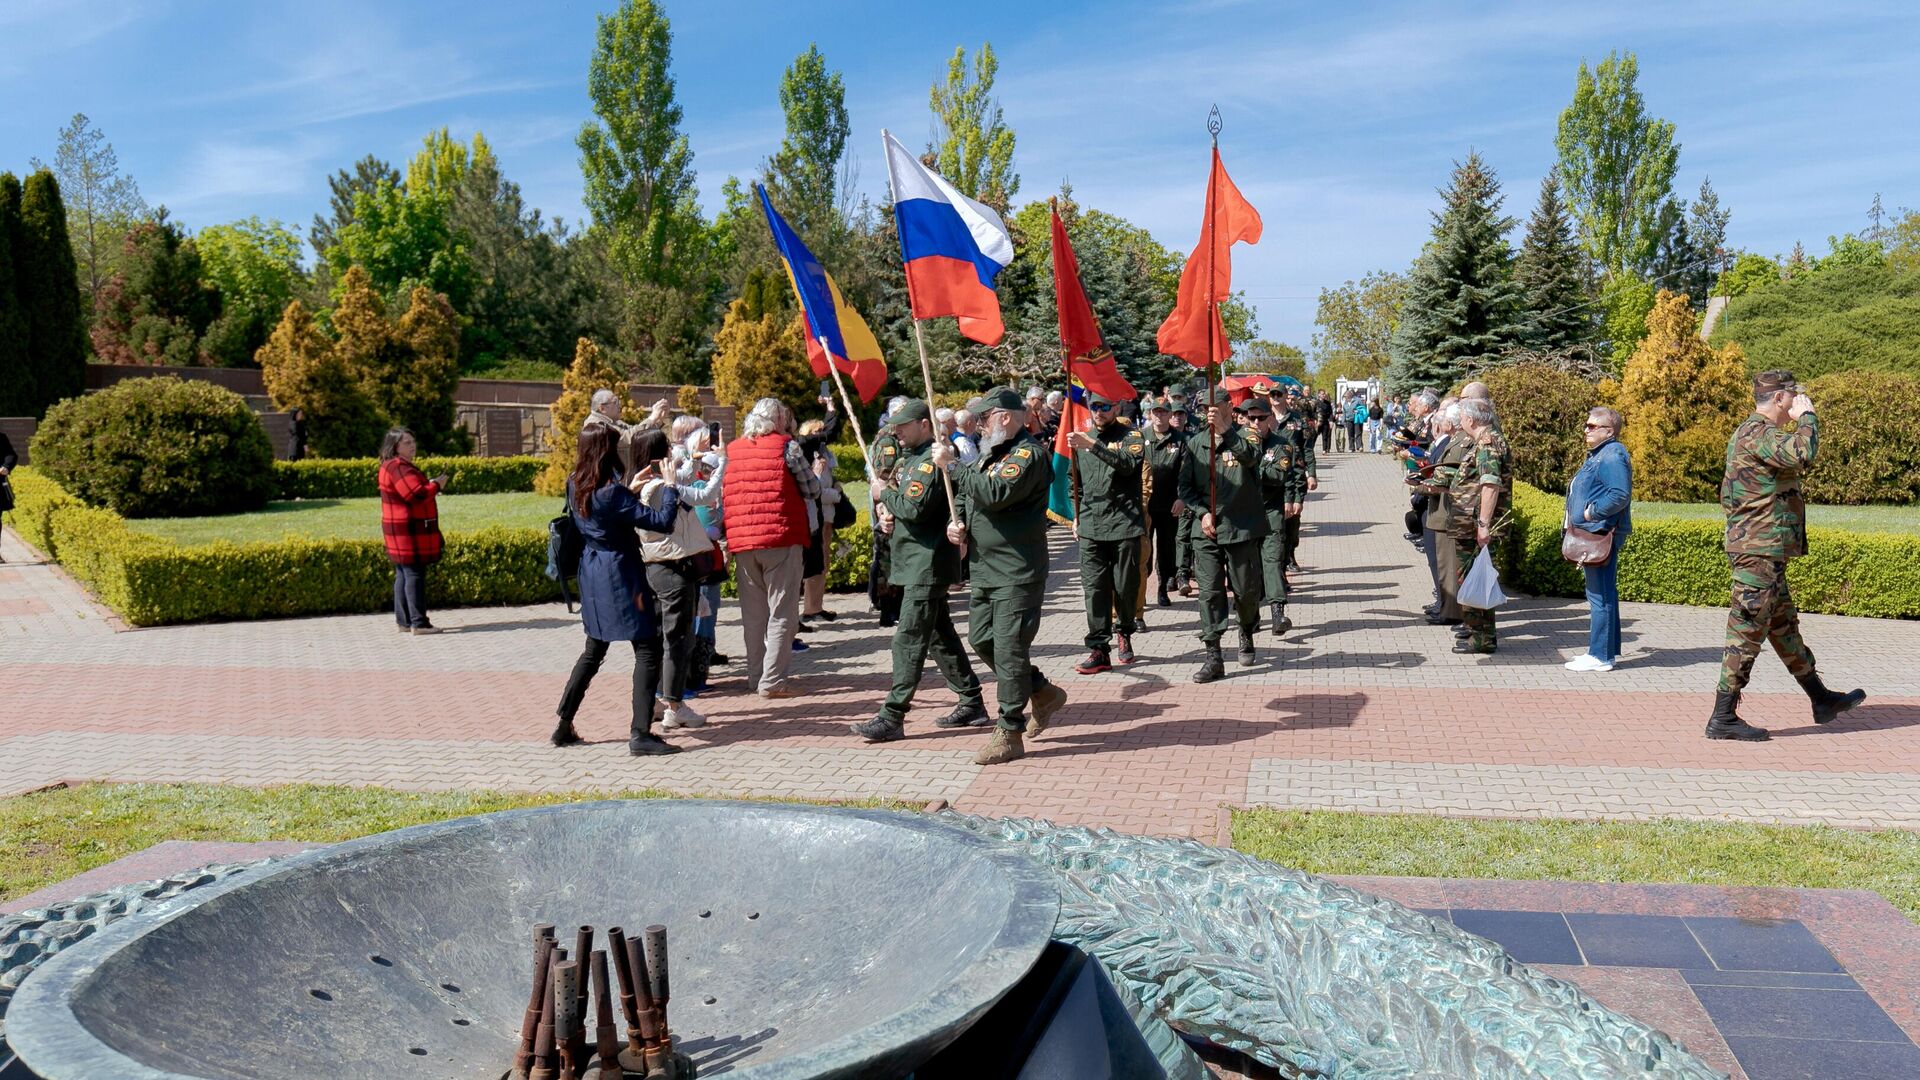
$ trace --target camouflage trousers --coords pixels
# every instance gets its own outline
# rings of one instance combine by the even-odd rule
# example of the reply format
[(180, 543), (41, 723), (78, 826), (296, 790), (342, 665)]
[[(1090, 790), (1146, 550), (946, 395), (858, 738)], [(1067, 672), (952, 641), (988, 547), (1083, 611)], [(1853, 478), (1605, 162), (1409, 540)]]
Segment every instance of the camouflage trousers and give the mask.
[(1787, 559), (1761, 555), (1731, 554), (1732, 586), (1723, 657), (1717, 691), (1738, 693), (1747, 685), (1754, 663), (1763, 645), (1770, 642), (1790, 673), (1798, 679), (1815, 673), (1815, 659), (1801, 638), (1797, 611), (1786, 580)]
[[(1494, 609), (1482, 609), (1459, 605), (1462, 623), (1468, 632), (1468, 641), (1476, 650), (1491, 651), (1497, 647), (1496, 613)], [(1456, 593), (1471, 569), (1480, 549), (1476, 534), (1470, 533), (1463, 537), (1456, 534), (1452, 538), (1457, 561)], [(1496, 552), (1500, 550), (1500, 537), (1496, 535), (1488, 544)]]

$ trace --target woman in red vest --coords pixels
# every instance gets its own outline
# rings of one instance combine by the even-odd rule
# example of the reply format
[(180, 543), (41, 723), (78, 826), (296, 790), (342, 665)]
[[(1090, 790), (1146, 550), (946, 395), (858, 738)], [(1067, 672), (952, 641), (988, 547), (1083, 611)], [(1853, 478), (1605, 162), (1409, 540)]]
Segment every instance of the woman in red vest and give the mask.
[(722, 493), (723, 521), (729, 554), (735, 562), (746, 649), (747, 690), (769, 699), (795, 696), (796, 692), (786, 685), (797, 623), (804, 571), (803, 552), (810, 539), (807, 505), (819, 499), (819, 483), (793, 436), (793, 414), (777, 399), (763, 398), (754, 405), (742, 425), (742, 437), (729, 444)]
[(427, 568), (442, 556), (442, 538), (439, 530), (436, 496), (448, 483), (445, 475), (429, 479), (413, 462), (417, 447), (414, 435), (405, 428), (393, 428), (383, 437), (377, 484), (381, 499), (383, 540), (391, 562), (395, 565), (394, 612), (400, 632), (419, 635), (440, 633), (429, 621), (425, 607), (424, 576)]

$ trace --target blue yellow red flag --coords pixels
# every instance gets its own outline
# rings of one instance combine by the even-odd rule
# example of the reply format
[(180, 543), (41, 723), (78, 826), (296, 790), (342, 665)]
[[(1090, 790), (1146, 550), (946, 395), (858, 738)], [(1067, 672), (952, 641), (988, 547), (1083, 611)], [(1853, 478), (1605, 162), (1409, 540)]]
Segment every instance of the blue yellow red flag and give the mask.
[(816, 377), (826, 378), (830, 363), (850, 379), (862, 403), (873, 400), (884, 387), (888, 375), (878, 341), (859, 313), (845, 300), (836, 284), (807, 247), (773, 207), (764, 187), (756, 186), (775, 244), (807, 323), (809, 361)]

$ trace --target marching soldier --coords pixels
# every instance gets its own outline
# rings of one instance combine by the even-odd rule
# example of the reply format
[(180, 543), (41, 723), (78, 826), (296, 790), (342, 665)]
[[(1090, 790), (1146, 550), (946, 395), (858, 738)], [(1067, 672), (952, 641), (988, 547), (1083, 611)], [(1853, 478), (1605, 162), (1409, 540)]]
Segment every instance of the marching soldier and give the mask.
[(1283, 552), (1285, 569), (1300, 570), (1296, 555), (1301, 533), (1303, 508), (1307, 492), (1317, 490), (1317, 456), (1315, 451), (1313, 422), (1309, 418), (1311, 406), (1306, 402), (1299, 387), (1288, 387), (1286, 412), (1276, 420), (1277, 431), (1292, 445), (1292, 459), (1285, 487), (1284, 531)]
[(953, 478), (956, 496), (962, 503), (964, 519), (949, 526), (948, 537), (954, 544), (972, 543), (969, 639), (977, 655), (995, 673), (999, 723), (990, 743), (973, 761), (981, 766), (1004, 763), (1024, 757), (1022, 733), (1038, 736), (1067, 698), (1065, 691), (1048, 681), (1031, 662), (1031, 645), (1039, 627), (1048, 561), (1046, 507), (1051, 478), (1051, 451), (1026, 432), (1026, 407), (1017, 391), (998, 386), (981, 397), (986, 412), (980, 458), (962, 468), (950, 443), (937, 442), (930, 461)]
[[(1196, 595), (1193, 537), (1197, 514), (1191, 504), (1185, 504), (1183, 512), (1177, 514), (1176, 538), (1177, 546), (1176, 586), (1183, 598)], [(1172, 413), (1172, 427), (1182, 435), (1183, 442), (1191, 438), (1200, 428), (1195, 416), (1188, 406), (1187, 396), (1181, 386), (1165, 387), (1165, 396)]]
[(1293, 626), (1286, 614), (1288, 591), (1286, 578), (1285, 529), (1288, 486), (1291, 478), (1295, 451), (1293, 442), (1280, 432), (1271, 405), (1266, 397), (1256, 395), (1246, 403), (1243, 410), (1261, 449), (1259, 471), (1261, 491), (1270, 532), (1261, 540), (1261, 564), (1264, 593), (1271, 612), (1271, 631), (1277, 638)]
[(1147, 507), (1151, 551), (1147, 559), (1157, 579), (1157, 603), (1162, 607), (1170, 606), (1169, 588), (1178, 588), (1180, 582), (1178, 549), (1180, 520), (1186, 507), (1178, 499), (1177, 478), (1185, 456), (1185, 435), (1172, 424), (1173, 413), (1166, 401), (1155, 398), (1148, 406), (1145, 440), (1151, 492)]
[(931, 461), (934, 434), (925, 402), (910, 399), (891, 413), (892, 430), (901, 450), (893, 480), (881, 479), (875, 485), (878, 514), (892, 520), (890, 582), (903, 592), (891, 651), (894, 685), (876, 717), (852, 727), (853, 732), (871, 743), (894, 741), (904, 737), (903, 725), (929, 652), (959, 704), (934, 723), (939, 728), (984, 726), (991, 721), (984, 708), (981, 684), (973, 671), (954, 626), (949, 609), (948, 587), (961, 579), (959, 550), (946, 536), (950, 516), (945, 487)]
[(1192, 678), (1197, 683), (1211, 682), (1225, 675), (1219, 642), (1229, 619), (1227, 588), (1231, 581), (1239, 635), (1239, 663), (1248, 666), (1258, 661), (1252, 638), (1258, 624), (1262, 584), (1260, 565), (1261, 539), (1270, 531), (1261, 494), (1260, 467), (1262, 450), (1247, 429), (1235, 423), (1227, 391), (1215, 387), (1205, 404), (1212, 445), (1207, 430), (1190, 436), (1187, 459), (1179, 480), (1180, 497), (1197, 516), (1194, 543), (1201, 611), (1201, 639), (1207, 656)]
[[(901, 591), (890, 579), (891, 546), (878, 528), (872, 531), (871, 566), (869, 585), (870, 602), (880, 615), (879, 624), (883, 629), (896, 625), (901, 604)], [(888, 412), (883, 415), (883, 427), (869, 448), (871, 472), (877, 479), (887, 480), (892, 479), (898, 464), (900, 444), (891, 427), (894, 412), (910, 399), (896, 396), (888, 402)], [(876, 490), (869, 493), (877, 509), (878, 494)]]
[[(1074, 529), (1081, 559), (1081, 575), (1088, 625), (1085, 642), (1091, 652), (1074, 670), (1086, 676), (1108, 671), (1115, 661), (1124, 666), (1134, 661), (1132, 644), (1140, 596), (1140, 539), (1144, 532), (1142, 476), (1147, 443), (1140, 433), (1116, 418), (1114, 403), (1098, 394), (1087, 395), (1088, 430), (1072, 432), (1067, 439), (1072, 450), (1070, 481), (1077, 496)], [(1120, 624), (1116, 642), (1114, 633), (1115, 611)]]
[(1785, 579), (1788, 561), (1807, 552), (1805, 503), (1800, 487), (1801, 475), (1815, 460), (1819, 427), (1810, 398), (1801, 391), (1790, 371), (1770, 370), (1754, 376), (1756, 412), (1737, 428), (1728, 445), (1720, 499), (1726, 518), (1725, 546), (1732, 570), (1732, 595), (1714, 712), (1706, 728), (1707, 738), (1761, 741), (1771, 737), (1766, 730), (1749, 725), (1735, 711), (1762, 644), (1769, 641), (1811, 701), (1813, 722), (1824, 725), (1866, 699), (1861, 688), (1844, 694), (1827, 690), (1817, 672), (1814, 657), (1801, 638), (1796, 607)]
[[(1511, 498), (1512, 457), (1509, 448), (1494, 424), (1494, 408), (1489, 400), (1473, 399), (1460, 402), (1462, 429), (1471, 445), (1453, 475), (1449, 496), (1452, 518), (1452, 530), (1462, 583), (1481, 548), (1495, 547), (1507, 528)], [(1493, 654), (1497, 649), (1496, 618), (1494, 610), (1462, 606), (1463, 620), (1467, 637), (1455, 643), (1452, 652), (1466, 654)]]

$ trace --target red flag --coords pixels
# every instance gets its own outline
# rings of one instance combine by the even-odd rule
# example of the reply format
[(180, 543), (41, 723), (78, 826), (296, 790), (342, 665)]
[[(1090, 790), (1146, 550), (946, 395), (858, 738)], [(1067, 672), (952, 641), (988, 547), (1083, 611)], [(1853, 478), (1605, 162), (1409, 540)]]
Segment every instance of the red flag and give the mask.
[(1070, 385), (1076, 382), (1087, 391), (1117, 402), (1134, 398), (1136, 391), (1118, 370), (1113, 354), (1106, 347), (1078, 275), (1076, 258), (1062, 221), (1056, 210), (1051, 215), (1053, 273), (1056, 296), (1060, 337), (1065, 354), (1070, 360)]
[(1247, 202), (1229, 178), (1216, 147), (1213, 151), (1205, 214), (1200, 240), (1183, 268), (1175, 307), (1158, 331), (1157, 345), (1161, 353), (1181, 357), (1198, 368), (1220, 363), (1231, 355), (1216, 305), (1230, 296), (1230, 248), (1235, 242), (1257, 243), (1262, 233), (1262, 221), (1257, 211)]

